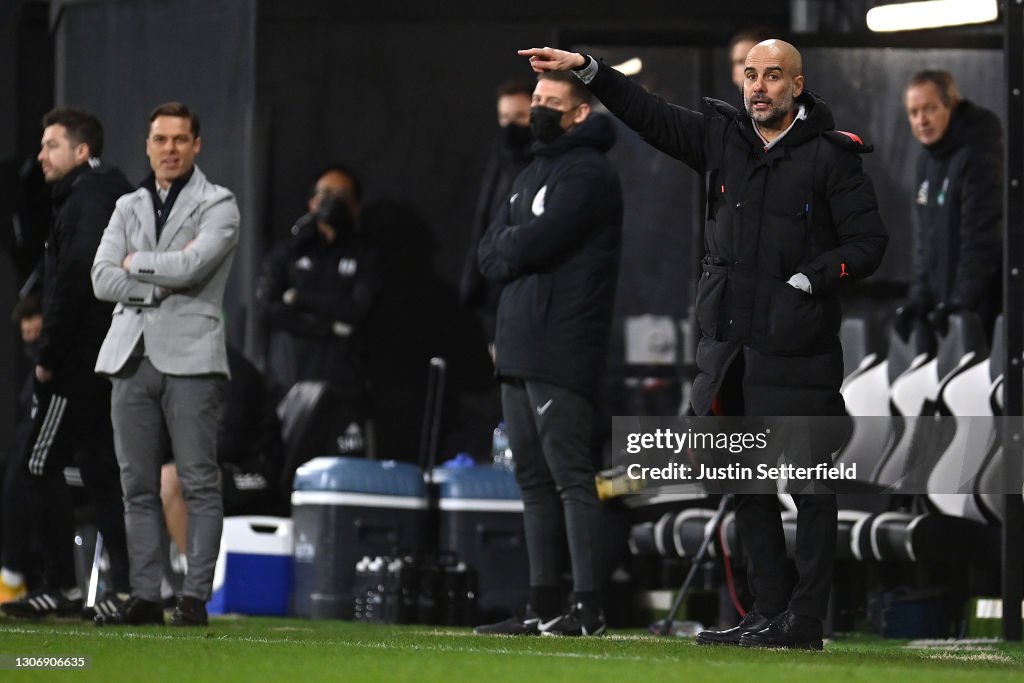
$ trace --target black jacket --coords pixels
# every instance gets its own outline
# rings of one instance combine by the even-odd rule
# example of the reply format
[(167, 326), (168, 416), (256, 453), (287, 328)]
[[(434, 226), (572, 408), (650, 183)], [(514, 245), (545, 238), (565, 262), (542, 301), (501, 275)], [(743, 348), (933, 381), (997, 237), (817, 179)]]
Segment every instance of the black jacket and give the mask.
[(97, 354), (109, 328), (113, 304), (97, 300), (93, 294), (90, 271), (98, 245), (119, 197), (134, 190), (120, 170), (103, 164), (93, 169), (89, 164), (82, 164), (71, 171), (53, 186), (54, 223), (45, 249), (43, 306), (44, 319), (38, 363), (58, 375), (64, 372), (93, 372)]
[(506, 283), (499, 302), (496, 336), (496, 364), (498, 376), (542, 381), (562, 386), (596, 402), (607, 353), (617, 277), (623, 209), (619, 177), (604, 153), (615, 143), (615, 127), (608, 117), (593, 115), (549, 145), (535, 144), (535, 160), (516, 178), (507, 201), (479, 244), (480, 271), (490, 280)]
[[(285, 391), (297, 380), (325, 380), (336, 387), (357, 389), (363, 380), (361, 367), (364, 363), (364, 323), (371, 310), (379, 287), (377, 253), (359, 233), (338, 236), (330, 243), (321, 235), (312, 217), (306, 216), (294, 226), (290, 237), (272, 247), (263, 264), (257, 285), (256, 300), (261, 321), (269, 335), (267, 365), (268, 375), (277, 393)], [(292, 304), (283, 303), (283, 293), (292, 288), (297, 293)]]
[[(657, 148), (705, 175), (707, 182), (705, 248), (696, 306), (701, 337), (697, 352), (698, 373), (691, 397), (696, 413), (707, 414), (729, 364), (742, 347), (746, 352), (745, 384), (750, 386), (755, 377), (767, 405), (784, 391), (770, 392), (770, 386), (814, 388), (793, 401), (775, 404), (779, 415), (796, 411), (815, 415), (836, 402), (842, 373), (835, 373), (840, 323), (839, 290), (874, 271), (882, 259), (887, 240), (871, 182), (862, 171), (859, 153), (868, 151), (857, 137), (834, 131), (833, 116), (823, 101), (806, 91), (796, 100), (807, 114), (767, 153), (748, 115), (723, 102), (707, 99), (705, 114), (666, 103), (612, 69), (601, 66), (589, 87), (612, 112)], [(785, 283), (794, 273), (804, 273), (813, 285), (811, 296)], [(815, 359), (805, 364), (792, 362), (800, 358)]]
[(463, 303), (478, 311), (483, 321), (488, 341), (494, 341), (496, 312), (502, 285), (483, 278), (477, 265), (477, 251), (480, 239), (493, 220), (510, 193), (513, 181), (528, 164), (531, 158), (527, 148), (521, 148), (510, 143), (507, 135), (503, 133), (494, 141), (482, 180), (470, 235), (470, 239), (459, 285), (459, 294)]
[(913, 276), (910, 293), (911, 299), (927, 308), (944, 302), (954, 308), (986, 309), (984, 317), (990, 322), (998, 311), (1001, 300), (1000, 280), (1003, 224), (1002, 156), (1003, 152), (1001, 123), (993, 113), (964, 100), (952, 112), (947, 132), (940, 141), (922, 150), (918, 159), (916, 179), (917, 223), (914, 242)]

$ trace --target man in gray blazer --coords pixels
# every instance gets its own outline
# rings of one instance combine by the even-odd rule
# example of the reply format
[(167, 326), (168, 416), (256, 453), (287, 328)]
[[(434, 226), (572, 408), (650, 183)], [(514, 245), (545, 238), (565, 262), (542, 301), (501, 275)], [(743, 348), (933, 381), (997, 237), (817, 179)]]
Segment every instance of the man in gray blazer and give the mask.
[(112, 378), (112, 422), (124, 496), (132, 595), (121, 612), (96, 618), (98, 623), (148, 624), (164, 622), (160, 598), (163, 520), (160, 493), (160, 471), (169, 444), (179, 475), (188, 511), (187, 576), (170, 622), (175, 626), (207, 625), (205, 602), (209, 600), (222, 529), (223, 512), (216, 444), (224, 383), (228, 375), (224, 325), (221, 314), (223, 294), (238, 237), (239, 213), (233, 193), (209, 182), (193, 161), (200, 150), (199, 118), (184, 105), (174, 102), (159, 106), (151, 113), (146, 148), (152, 171), (137, 190), (120, 198), (96, 253), (91, 273), (94, 292), (100, 300), (115, 302), (111, 325), (97, 358), (96, 372)]

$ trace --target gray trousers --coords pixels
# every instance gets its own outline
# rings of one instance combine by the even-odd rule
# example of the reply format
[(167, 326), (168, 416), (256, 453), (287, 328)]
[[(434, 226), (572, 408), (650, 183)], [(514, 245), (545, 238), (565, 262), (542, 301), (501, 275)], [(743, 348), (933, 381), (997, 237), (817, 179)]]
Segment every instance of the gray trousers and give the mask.
[(223, 508), (220, 473), (216, 458), (217, 435), (222, 409), (224, 379), (221, 375), (175, 376), (160, 373), (146, 357), (133, 357), (112, 381), (111, 413), (115, 445), (125, 503), (125, 521), (132, 593), (137, 598), (159, 602), (165, 548), (161, 548), (165, 525), (160, 494), (161, 466), (165, 463), (168, 443), (178, 472), (188, 513), (187, 556), (188, 567), (182, 594), (206, 601), (210, 598), (223, 525)]
[(522, 495), (524, 507), (524, 527), (530, 570), (530, 580), (533, 587), (558, 586), (560, 582), (560, 563), (567, 540), (572, 568), (574, 592), (591, 592), (599, 589), (599, 563), (602, 557), (603, 511), (596, 492), (595, 469), (590, 450), (593, 407), (586, 399), (562, 387), (541, 382), (527, 380), (502, 383), (502, 406), (515, 466), (515, 473)]

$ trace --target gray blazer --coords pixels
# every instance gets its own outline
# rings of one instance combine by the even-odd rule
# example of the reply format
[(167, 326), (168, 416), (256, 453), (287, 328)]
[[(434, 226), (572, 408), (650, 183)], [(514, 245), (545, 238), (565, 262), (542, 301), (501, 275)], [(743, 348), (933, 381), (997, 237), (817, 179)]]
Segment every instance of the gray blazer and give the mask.
[[(232, 192), (209, 182), (198, 167), (177, 197), (157, 243), (153, 202), (149, 191), (144, 188), (120, 197), (99, 245), (91, 271), (94, 293), (101, 300), (115, 302), (111, 325), (97, 357), (95, 372), (112, 376), (121, 370), (142, 336), (146, 355), (157, 370), (170, 375), (229, 374), (222, 309), (223, 295), (238, 238), (240, 216)], [(122, 269), (122, 261), (128, 253), (133, 253), (130, 272)], [(194, 239), (192, 246), (185, 250), (186, 244)]]

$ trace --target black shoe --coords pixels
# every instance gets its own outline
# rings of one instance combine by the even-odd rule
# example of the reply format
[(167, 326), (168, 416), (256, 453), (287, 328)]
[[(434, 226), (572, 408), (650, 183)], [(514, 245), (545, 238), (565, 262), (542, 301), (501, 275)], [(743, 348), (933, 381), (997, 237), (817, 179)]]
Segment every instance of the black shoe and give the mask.
[(570, 609), (568, 613), (547, 622), (540, 623), (539, 628), (542, 634), (548, 636), (598, 636), (603, 634), (607, 628), (605, 617), (601, 609), (595, 606), (588, 606), (581, 602), (576, 602)]
[(491, 624), (474, 627), (474, 633), (480, 635), (499, 635), (516, 636), (539, 635), (540, 618), (528, 603), (523, 613), (514, 615), (503, 621)]
[(32, 592), (19, 600), (3, 603), (0, 607), (8, 616), (20, 618), (43, 618), (51, 616), (63, 617), (78, 616), (82, 609), (82, 599), (69, 599), (59, 590), (40, 589)]
[(739, 644), (744, 647), (783, 648), (789, 649), (822, 650), (823, 646), (821, 620), (800, 616), (787, 611), (782, 613), (764, 629), (753, 633), (744, 634), (741, 638)]
[(178, 598), (176, 606), (172, 614), (170, 622), (172, 626), (188, 627), (195, 626), (208, 626), (208, 618), (205, 601), (189, 596), (182, 595)]
[[(103, 601), (103, 612), (98, 609), (93, 621), (96, 626), (121, 626), (164, 625), (164, 614), (162, 606), (158, 603), (135, 597), (131, 597), (122, 603), (115, 595), (115, 600)], [(97, 608), (102, 604), (98, 602)]]
[(695, 642), (700, 645), (738, 645), (742, 636), (748, 633), (760, 631), (769, 625), (771, 618), (753, 610), (746, 614), (736, 627), (718, 631), (710, 630), (702, 631), (695, 637)]
[(129, 598), (129, 594), (121, 594), (111, 591), (107, 591), (97, 597), (94, 605), (84, 607), (82, 611), (82, 618), (86, 621), (95, 621), (97, 616), (109, 617), (113, 617), (123, 612)]

